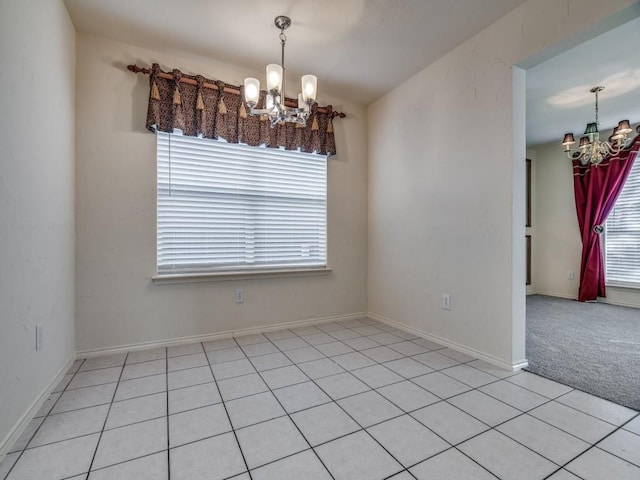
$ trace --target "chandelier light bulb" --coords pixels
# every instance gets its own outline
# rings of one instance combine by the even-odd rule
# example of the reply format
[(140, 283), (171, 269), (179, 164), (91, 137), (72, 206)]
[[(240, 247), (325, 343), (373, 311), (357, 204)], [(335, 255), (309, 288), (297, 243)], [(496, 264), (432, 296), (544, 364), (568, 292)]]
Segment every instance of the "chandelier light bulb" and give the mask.
[(267, 94), (265, 98), (265, 109), (259, 109), (255, 108), (259, 100), (260, 94), (260, 82), (254, 78), (246, 78), (244, 84), (244, 99), (250, 109), (250, 115), (263, 115), (269, 119), (272, 127), (284, 122), (292, 122), (306, 127), (306, 122), (310, 115), (311, 106), (315, 101), (317, 94), (317, 78), (313, 75), (304, 75), (301, 79), (302, 93), (298, 95), (297, 108), (285, 105), (286, 98), (284, 72), (284, 58), (286, 39), (285, 30), (291, 26), (291, 19), (286, 16), (277, 16), (274, 20), (275, 26), (280, 30), (281, 56), (281, 64), (269, 64), (266, 68), (266, 76)]

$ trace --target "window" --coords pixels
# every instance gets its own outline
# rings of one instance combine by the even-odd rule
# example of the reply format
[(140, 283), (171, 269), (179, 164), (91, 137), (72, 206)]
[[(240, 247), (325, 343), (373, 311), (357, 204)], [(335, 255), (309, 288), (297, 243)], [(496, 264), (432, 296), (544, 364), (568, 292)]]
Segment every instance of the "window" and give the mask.
[(326, 268), (326, 203), (327, 161), (326, 156), (268, 148), (258, 148), (212, 140), (157, 132), (157, 265), (158, 275)]
[(610, 285), (630, 286), (640, 288), (640, 161), (636, 159), (622, 192), (606, 222), (605, 241), (606, 275), (606, 283)]

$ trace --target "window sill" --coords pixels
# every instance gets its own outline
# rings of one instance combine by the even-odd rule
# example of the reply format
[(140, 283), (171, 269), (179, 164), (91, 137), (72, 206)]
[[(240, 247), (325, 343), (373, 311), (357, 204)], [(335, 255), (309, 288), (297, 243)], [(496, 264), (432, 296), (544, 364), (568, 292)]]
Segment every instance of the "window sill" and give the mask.
[(230, 281), (252, 279), (282, 278), (326, 275), (331, 273), (333, 269), (327, 268), (292, 269), (282, 270), (268, 270), (245, 272), (198, 273), (189, 274), (156, 275), (151, 277), (154, 284), (175, 284), (205, 282)]

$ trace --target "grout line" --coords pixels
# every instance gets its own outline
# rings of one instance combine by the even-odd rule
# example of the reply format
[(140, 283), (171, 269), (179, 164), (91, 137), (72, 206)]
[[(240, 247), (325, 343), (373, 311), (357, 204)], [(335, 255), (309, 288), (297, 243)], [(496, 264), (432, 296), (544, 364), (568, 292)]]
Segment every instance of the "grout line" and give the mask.
[[(239, 450), (246, 468), (247, 473), (249, 476), (250, 480), (253, 478), (250, 471), (243, 451), (236, 433), (235, 429), (233, 429), (233, 424), (226, 405), (223, 399), (221, 390), (215, 377), (213, 370), (212, 365), (209, 363), (209, 368), (220, 397), (222, 405), (224, 409), (235, 439)], [(207, 353), (205, 349), (205, 356), (208, 363), (210, 361)], [(204, 351), (204, 346), (201, 342), (201, 345)], [(232, 337), (233, 341), (236, 340)]]
[(166, 405), (166, 420), (167, 442), (167, 479), (171, 480), (171, 472), (170, 449), (170, 433), (169, 410), (169, 378), (168, 380), (169, 372), (168, 365), (169, 359), (168, 352), (168, 348), (164, 348), (165, 353), (165, 357), (166, 365), (165, 369)]
[[(100, 432), (96, 445), (88, 470), (87, 477), (90, 473), (99, 448), (101, 439), (107, 423), (112, 406), (117, 390), (117, 385), (113, 393), (111, 403), (107, 411), (103, 425), (102, 429)], [(124, 370), (124, 364), (126, 364), (126, 359), (128, 356), (128, 352), (125, 356), (125, 361), (122, 366), (120, 372), (118, 383), (119, 383), (121, 377)]]

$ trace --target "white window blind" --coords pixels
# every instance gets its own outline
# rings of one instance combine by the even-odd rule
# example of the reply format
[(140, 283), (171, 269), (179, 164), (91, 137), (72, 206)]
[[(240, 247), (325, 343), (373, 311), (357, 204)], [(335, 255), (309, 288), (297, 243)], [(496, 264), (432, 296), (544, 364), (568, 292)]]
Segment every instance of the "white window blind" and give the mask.
[(327, 160), (325, 156), (268, 148), (258, 148), (212, 140), (157, 132), (157, 274), (207, 273), (278, 269), (321, 268), (326, 266), (326, 196)]
[(640, 161), (636, 159), (622, 192), (606, 222), (605, 241), (606, 275), (606, 283), (612, 285), (630, 286), (640, 288)]

